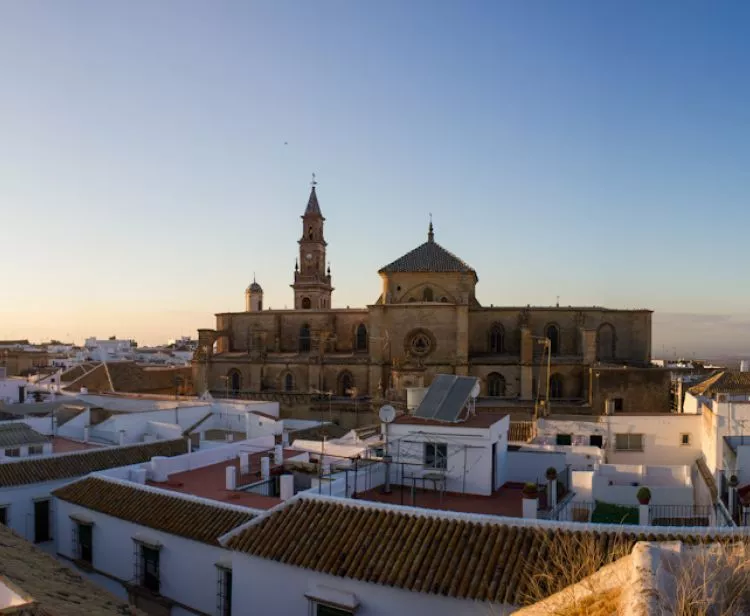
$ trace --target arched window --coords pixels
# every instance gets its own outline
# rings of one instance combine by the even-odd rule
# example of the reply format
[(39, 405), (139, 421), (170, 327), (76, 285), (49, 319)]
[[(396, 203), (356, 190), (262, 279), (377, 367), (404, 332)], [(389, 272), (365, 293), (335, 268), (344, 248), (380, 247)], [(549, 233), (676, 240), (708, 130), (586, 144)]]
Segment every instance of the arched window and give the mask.
[(356, 333), (355, 348), (359, 351), (366, 351), (368, 347), (368, 340), (367, 329), (364, 324), (360, 324), (357, 328)]
[(240, 392), (241, 388), (242, 381), (240, 372), (235, 369), (231, 369), (228, 374), (230, 391), (235, 392)]
[(343, 396), (350, 396), (351, 394), (350, 390), (352, 389), (353, 385), (353, 378), (350, 373), (345, 371), (340, 374), (338, 381), (339, 385), (338, 390), (338, 395)]
[(440, 302), (445, 303), (449, 302), (448, 301), (447, 297), (443, 296), (442, 298), (441, 296)]
[(311, 349), (311, 342), (310, 329), (308, 324), (304, 324), (300, 327), (299, 340), (299, 348), (300, 352), (309, 352)]
[(610, 323), (605, 323), (600, 326), (597, 331), (597, 360), (602, 361), (610, 360), (615, 358), (615, 343), (616, 339), (614, 327)]
[(415, 302), (417, 300), (413, 297), (410, 297), (408, 301), (411, 303), (411, 302)]
[(563, 377), (559, 374), (555, 373), (550, 376), (549, 383), (549, 395), (551, 399), (559, 399), (563, 397)]
[(506, 383), (505, 379), (501, 374), (492, 372), (487, 377), (487, 390), (488, 396), (495, 397), (503, 397), (506, 393)]
[(308, 227), (308, 239), (313, 239), (313, 231), (312, 227)]
[(261, 311), (263, 310), (263, 303), (262, 299), (260, 300), (258, 300), (258, 310)]
[(432, 288), (426, 287), (423, 291), (422, 301), (426, 302), (430, 302), (434, 301), (434, 296)]
[(560, 338), (558, 325), (553, 324), (548, 324), (545, 329), (545, 337), (550, 340), (550, 353), (553, 355), (558, 355), (559, 353)]
[(311, 302), (310, 298), (306, 297), (305, 296), (302, 300), (302, 309), (310, 309), (311, 307)]
[(292, 373), (287, 373), (284, 378), (283, 385), (284, 383), (284, 391), (290, 392), (294, 390), (294, 378)]
[(492, 353), (504, 353), (504, 328), (499, 324), (492, 325), (489, 335), (489, 351)]

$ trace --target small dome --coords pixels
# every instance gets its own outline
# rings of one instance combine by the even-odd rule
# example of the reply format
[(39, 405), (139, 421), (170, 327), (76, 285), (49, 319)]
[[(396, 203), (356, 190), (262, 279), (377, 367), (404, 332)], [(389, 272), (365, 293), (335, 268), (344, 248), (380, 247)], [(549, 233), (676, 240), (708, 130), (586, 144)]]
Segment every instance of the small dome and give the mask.
[(262, 293), (263, 291), (262, 287), (256, 282), (254, 280), (250, 285), (247, 290), (250, 292), (257, 293)]

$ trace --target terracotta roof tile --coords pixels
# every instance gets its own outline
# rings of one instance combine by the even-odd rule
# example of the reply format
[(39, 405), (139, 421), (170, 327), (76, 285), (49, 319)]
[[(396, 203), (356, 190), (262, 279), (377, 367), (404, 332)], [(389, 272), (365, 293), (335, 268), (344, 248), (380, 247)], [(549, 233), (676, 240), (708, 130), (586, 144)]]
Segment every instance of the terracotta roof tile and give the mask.
[(9, 461), (0, 464), (0, 487), (16, 486), (85, 476), (90, 473), (107, 469), (147, 462), (154, 456), (173, 456), (187, 453), (187, 443), (185, 439), (175, 439), (121, 447), (113, 447), (67, 454)]
[(144, 489), (137, 486), (130, 486), (100, 478), (90, 477), (67, 485), (53, 492), (57, 498), (91, 510), (157, 530), (213, 545), (218, 545), (218, 538), (237, 527), (250, 521), (254, 516), (250, 511), (244, 512), (220, 506), (214, 506), (186, 498)]
[(100, 364), (93, 369), (78, 376), (64, 388), (69, 391), (80, 391), (81, 387), (86, 387), (89, 392), (159, 393), (174, 394), (178, 385), (184, 390), (185, 386), (189, 387), (192, 380), (191, 367), (145, 367), (131, 361), (113, 361)]
[(5, 526), (0, 525), (0, 581), (7, 580), (16, 588), (35, 602), (29, 607), (8, 608), (0, 612), (7, 613), (42, 616), (78, 616), (82, 615), (111, 616), (141, 616), (146, 613), (130, 607), (126, 601), (121, 600), (17, 535)]
[(11, 423), (0, 423), (0, 448), (15, 447), (22, 445), (39, 444), (47, 443), (48, 439), (44, 435), (34, 430), (24, 423), (9, 422)]
[(412, 272), (459, 273), (471, 273), (476, 276), (475, 270), (462, 260), (436, 242), (432, 241), (427, 241), (379, 270), (379, 273)]
[[(409, 509), (379, 508), (332, 499), (299, 498), (273, 510), (227, 540), (227, 547), (247, 554), (322, 573), (411, 590), (459, 598), (519, 605), (527, 603), (529, 586), (536, 576), (545, 575), (546, 555), (570, 545), (575, 535), (592, 537), (597, 547), (601, 566), (610, 563), (631, 550), (633, 545), (645, 537), (631, 532), (595, 532), (588, 529), (576, 532), (543, 526), (518, 526), (497, 522), (417, 513)], [(680, 538), (687, 543), (695, 543), (699, 538), (687, 535)], [(646, 540), (654, 540), (656, 536), (649, 534)]]
[(737, 394), (750, 394), (750, 372), (744, 372), (724, 370), (716, 373), (705, 380), (690, 388), (689, 392), (695, 395), (711, 396), (718, 393)]

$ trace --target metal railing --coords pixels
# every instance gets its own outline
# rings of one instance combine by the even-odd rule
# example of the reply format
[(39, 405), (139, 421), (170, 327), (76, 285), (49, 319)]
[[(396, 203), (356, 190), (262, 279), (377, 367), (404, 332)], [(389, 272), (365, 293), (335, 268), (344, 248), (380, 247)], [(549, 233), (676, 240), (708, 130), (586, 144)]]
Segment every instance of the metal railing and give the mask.
[(265, 480), (244, 486), (237, 489), (246, 492), (264, 496), (277, 497), (280, 495), (279, 479), (278, 475)]
[(649, 523), (654, 526), (685, 526), (694, 527), (715, 525), (715, 519), (716, 511), (713, 505), (649, 505)]

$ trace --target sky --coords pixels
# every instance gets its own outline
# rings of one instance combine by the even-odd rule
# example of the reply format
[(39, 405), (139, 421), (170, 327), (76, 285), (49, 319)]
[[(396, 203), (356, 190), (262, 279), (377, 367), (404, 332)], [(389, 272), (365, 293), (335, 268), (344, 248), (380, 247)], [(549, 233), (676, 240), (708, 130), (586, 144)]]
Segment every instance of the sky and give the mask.
[(293, 269), (311, 175), (316, 172), (335, 289), (333, 307), (367, 305), (379, 296), (378, 269), (424, 241), (431, 212), (437, 241), (472, 265), (479, 274), (478, 299), (485, 304), (586, 305), (654, 309), (654, 355), (667, 348), (680, 355), (721, 351), (750, 355), (750, 292), (748, 260), (750, 161), (750, 3), (730, 0), (721, 4), (680, 0), (613, 2), (384, 0), (373, 2), (130, 0), (126, 2), (6, 0), (0, 4), (0, 226), (4, 256), (0, 300), (0, 338), (67, 339), (115, 335), (153, 344), (215, 325), (214, 313), (244, 310), (244, 290), (255, 275), (264, 288), (267, 308), (291, 307)]

